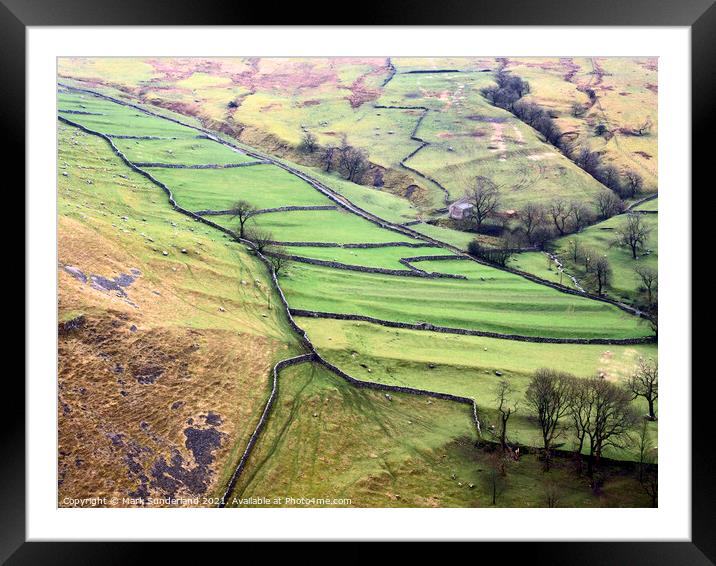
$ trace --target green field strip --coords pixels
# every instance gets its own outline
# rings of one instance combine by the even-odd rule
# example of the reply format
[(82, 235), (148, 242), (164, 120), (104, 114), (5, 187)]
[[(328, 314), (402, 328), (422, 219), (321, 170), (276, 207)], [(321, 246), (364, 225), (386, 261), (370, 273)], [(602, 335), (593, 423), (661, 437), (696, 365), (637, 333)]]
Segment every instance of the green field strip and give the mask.
[[(384, 229), (352, 213), (339, 209), (340, 210), (300, 211), (292, 211), (258, 215), (249, 219), (246, 225), (247, 229), (258, 228), (270, 232), (274, 241), (297, 242), (359, 243), (418, 242), (417, 240), (396, 232)], [(235, 228), (235, 224), (229, 216), (211, 216), (212, 220), (225, 227)]]
[[(532, 343), (473, 336), (463, 336), (384, 327), (364, 322), (297, 317), (297, 322), (307, 333), (319, 354), (337, 367), (355, 377), (391, 385), (429, 389), (475, 399), (485, 422), (490, 422), (496, 384), (502, 379), (507, 379), (514, 390), (514, 399), (522, 400), (534, 372), (541, 368), (551, 368), (585, 378), (601, 374), (611, 381), (623, 382), (631, 375), (640, 357), (657, 360), (659, 348), (654, 344), (626, 345), (597, 345)], [(518, 411), (510, 437), (514, 441), (538, 447), (540, 435), (535, 421)], [(610, 451), (612, 457), (633, 459), (636, 455), (631, 451)], [(639, 411), (645, 411), (646, 407), (642, 400), (634, 400)], [(658, 433), (654, 422), (650, 428), (653, 435)]]
[(58, 97), (59, 108), (73, 110), (94, 112), (101, 115), (89, 115), (75, 114), (71, 115), (73, 121), (93, 130), (108, 134), (187, 138), (194, 138), (197, 134), (196, 130), (176, 123), (169, 120), (164, 120), (143, 112), (138, 109), (97, 98), (93, 96), (72, 93), (68, 94), (60, 93)]
[(652, 333), (639, 319), (609, 304), (561, 292), (510, 273), (472, 262), (421, 262), (420, 268), (424, 270), (467, 275), (469, 280), (439, 279), (410, 279), (384, 275), (348, 272), (303, 264), (290, 265), (289, 276), (280, 279), (291, 308), (333, 313), (357, 314), (387, 320), (414, 324), (424, 322), (447, 327), (526, 336), (564, 338), (599, 338), (616, 339), (646, 337)]
[(190, 210), (229, 210), (238, 200), (245, 200), (258, 209), (271, 208), (292, 205), (302, 206), (315, 205), (329, 205), (333, 203), (300, 179), (279, 167), (267, 164), (248, 167), (225, 169), (181, 169), (145, 168), (156, 178), (171, 187), (175, 197), (180, 206)]
[[(406, 265), (400, 262), (400, 258), (422, 255), (444, 254), (448, 253), (446, 249), (434, 247), (417, 248), (399, 247), (364, 248), (331, 248), (286, 246), (285, 253), (302, 257), (328, 261), (332, 261), (352, 265), (389, 269), (408, 269)], [(421, 269), (420, 265), (416, 266)]]
[(410, 226), (411, 229), (419, 233), (463, 250), (467, 249), (468, 244), (476, 238), (477, 234), (468, 233), (425, 223)]
[(633, 210), (637, 211), (652, 212), (658, 212), (658, 196), (657, 198), (651, 199), (641, 203), (634, 207)]
[(127, 157), (131, 161), (136, 162), (178, 164), (190, 165), (211, 163), (217, 164), (251, 163), (257, 161), (251, 157), (212, 140), (196, 138), (196, 139), (160, 140), (148, 140), (114, 139), (114, 143)]

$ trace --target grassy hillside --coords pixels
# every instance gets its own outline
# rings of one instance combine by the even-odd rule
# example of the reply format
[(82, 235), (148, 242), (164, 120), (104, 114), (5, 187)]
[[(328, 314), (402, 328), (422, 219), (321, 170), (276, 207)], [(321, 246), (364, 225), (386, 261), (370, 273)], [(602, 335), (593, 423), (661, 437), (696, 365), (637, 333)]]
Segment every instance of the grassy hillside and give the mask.
[[(190, 210), (208, 209), (213, 210), (228, 210), (239, 200), (246, 200), (257, 208), (269, 208), (293, 205), (301, 206), (310, 205), (331, 205), (331, 201), (310, 187), (305, 182), (275, 166), (263, 165), (225, 169), (181, 169), (147, 168), (146, 170), (159, 180), (170, 186), (179, 205)], [(224, 147), (219, 144), (214, 142), (215, 146)]]
[[(606, 161), (619, 169), (628, 168), (635, 170), (644, 178), (646, 191), (655, 191), (658, 186), (658, 153), (657, 149), (658, 131), (658, 61), (652, 58), (595, 57), (595, 58), (509, 58), (506, 69), (529, 81), (532, 91), (528, 98), (555, 111), (559, 115), (558, 122), (564, 130), (578, 133), (576, 143), (603, 153)], [(636, 136), (630, 132), (648, 118), (653, 124), (646, 136)], [(582, 104), (586, 110), (582, 116), (574, 117), (571, 112), (573, 103)], [(608, 136), (597, 136), (594, 130), (600, 123), (609, 130)], [(593, 102), (585, 93), (589, 88), (597, 95)]]
[[(443, 248), (430, 247), (420, 248), (396, 247), (364, 248), (345, 248), (295, 247), (287, 246), (285, 249), (287, 253), (298, 256), (338, 262), (353, 265), (391, 269), (397, 269), (404, 270), (408, 268), (398, 260), (402, 258), (411, 257), (422, 255), (441, 254), (449, 253)], [(415, 264), (420, 268), (420, 263)]]
[[(164, 193), (113, 155), (106, 141), (61, 124), (59, 170), (60, 254), (60, 401), (61, 493), (212, 494), (222, 493), (263, 407), (268, 393), (268, 372), (274, 362), (300, 352), (263, 265), (223, 233), (172, 210)], [(354, 505), (486, 505), (483, 474), (489, 455), (475, 448), (469, 408), (451, 403), (355, 389), (324, 370), (306, 363), (282, 372), (279, 398), (234, 494), (355, 497)], [(389, 276), (289, 263), (279, 278), (291, 307), (534, 336), (624, 338), (650, 334), (637, 318), (605, 303), (562, 293), (513, 274), (469, 261), (428, 261), (417, 264), (422, 270), (465, 275), (467, 280)], [(361, 378), (370, 373), (374, 380), (475, 395), (490, 422), (492, 409), (485, 402), (495, 370), (503, 372), (521, 392), (531, 371), (545, 364), (587, 375), (600, 370), (616, 381), (627, 375), (639, 355), (656, 355), (656, 347), (571, 347), (458, 337), (428, 332), (396, 332), (376, 326), (313, 319), (303, 322), (322, 353)], [(228, 169), (150, 169), (175, 194), (179, 205), (192, 209), (225, 209), (240, 197), (259, 207), (332, 203), (309, 184), (274, 164)], [(92, 114), (67, 114), (68, 118), (108, 134), (116, 134), (129, 119), (141, 135), (177, 138), (135, 144), (119, 139), (131, 159), (162, 158), (185, 164), (219, 163), (232, 157), (221, 144), (197, 137), (198, 131), (86, 95), (60, 93), (64, 104), (96, 109)], [(352, 243), (421, 241), (383, 228), (341, 208), (334, 210), (278, 212), (256, 215), (248, 224), (269, 231), (275, 240)], [(403, 269), (400, 257), (447, 252), (439, 247), (317, 248), (294, 246), (290, 253), (360, 265)], [(626, 472), (615, 469), (608, 495), (595, 499), (566, 463), (553, 471), (571, 505), (641, 505), (641, 496)], [(514, 490), (501, 505), (540, 505), (547, 480), (534, 457), (526, 456), (509, 472)], [(351, 193), (368, 209), (401, 221), (415, 211), (384, 192), (335, 182), (330, 187)], [(534, 420), (523, 411), (513, 420), (515, 438), (534, 445)], [(86, 463), (112, 471), (98, 480), (82, 469)], [(235, 230), (237, 221), (226, 215), (210, 218)], [(214, 82), (197, 76), (196, 90)], [(632, 458), (629, 451), (614, 456)]]
[[(281, 386), (281, 397), (256, 453), (255, 465), (242, 476), (232, 496), (232, 506), (258, 506), (249, 499), (275, 494), (284, 499), (268, 506), (291, 507), (488, 507), (492, 505), (489, 454), (474, 447), (475, 433), (467, 408), (443, 401), (398, 394), (387, 397), (381, 393), (353, 388), (321, 367), (304, 364), (287, 370)], [(508, 464), (504, 486), (497, 500), (497, 507), (547, 507), (547, 491), (555, 484), (560, 507), (645, 506), (648, 502), (630, 472), (614, 468), (606, 471), (607, 480), (601, 496), (594, 496), (590, 488), (574, 474), (572, 462), (557, 462), (551, 471), (545, 474), (535, 456), (528, 455)]]
[(503, 205), (507, 208), (517, 208), (528, 202), (559, 197), (589, 200), (600, 190), (601, 185), (574, 165), (560, 153), (539, 139), (537, 133), (506, 111), (492, 106), (481, 94), (481, 89), (494, 84), (491, 73), (473, 72), (439, 74), (398, 74), (387, 86), (379, 103), (389, 105), (411, 104), (430, 108), (416, 134), (430, 144), (408, 160), (410, 166), (437, 180), (448, 189), (452, 200), (460, 198), (469, 187), (476, 174), (489, 177), (502, 188)]
[[(179, 111), (236, 138), (277, 155), (315, 165), (315, 159), (295, 151), (305, 130), (312, 131), (321, 147), (340, 145), (342, 139), (367, 151), (372, 164), (386, 170), (384, 192), (408, 198), (423, 211), (444, 207), (444, 195), (439, 186), (419, 174), (426, 175), (449, 189), (451, 199), (459, 198), (477, 173), (490, 176), (504, 189), (504, 206), (512, 209), (533, 201), (546, 201), (556, 197), (590, 200), (602, 186), (541, 140), (537, 133), (504, 111), (490, 106), (479, 91), (492, 83), (499, 62), (495, 59), (458, 58), (432, 59), (269, 58), (216, 60), (151, 58), (143, 60), (118, 60), (111, 64), (101, 60), (60, 59), (60, 74), (110, 88), (124, 82), (121, 87), (148, 104)], [(649, 191), (656, 185), (656, 127), (649, 136), (639, 138), (621, 133), (643, 117), (645, 107), (655, 109), (656, 70), (650, 59), (596, 59), (597, 75), (590, 59), (510, 59), (507, 67), (530, 81), (533, 99), (555, 110), (566, 129), (578, 132), (582, 143), (602, 152), (620, 168), (633, 165), (645, 178)], [(576, 122), (569, 112), (572, 103), (589, 101), (583, 90), (588, 87), (596, 90), (600, 101)], [(615, 132), (608, 142), (591, 134), (596, 122), (604, 122)], [(418, 174), (401, 166), (401, 162), (421, 146), (414, 135), (430, 143), (406, 161)], [(416, 71), (457, 70), (445, 73)], [(379, 108), (375, 106), (400, 106), (405, 108)], [(371, 185), (372, 173), (365, 182)]]
[[(320, 353), (343, 370), (360, 379), (395, 385), (434, 390), (474, 398), (485, 422), (484, 430), (489, 434), (489, 423), (496, 424), (495, 409), (495, 388), (500, 379), (507, 379), (514, 390), (513, 398), (524, 405), (524, 395), (534, 370), (545, 367), (559, 369), (581, 377), (589, 377), (600, 374), (610, 381), (623, 382), (631, 375), (640, 358), (656, 360), (657, 345), (617, 346), (558, 344), (539, 344), (470, 336), (439, 334), (413, 330), (387, 328), (363, 322), (301, 318), (298, 322), (308, 333)], [(531, 445), (539, 445), (540, 437), (535, 421), (526, 409), (515, 414), (510, 434), (512, 440)], [(611, 452), (612, 456), (635, 458), (637, 454), (629, 450), (625, 452)], [(566, 436), (560, 440), (571, 447), (572, 437)], [(639, 402), (639, 410), (646, 412), (646, 405)], [(651, 426), (653, 436), (658, 431), (655, 423)]]
[(137, 162), (146, 162), (190, 165), (211, 163), (216, 164), (231, 164), (253, 162), (254, 159), (246, 155), (235, 151), (225, 146), (219, 145), (207, 139), (155, 140), (117, 139), (114, 144), (131, 160)]
[(268, 297), (274, 294), (263, 266), (236, 244), (172, 211), (160, 189), (128, 169), (110, 150), (103, 140), (59, 124), (58, 162), (59, 394), (59, 502), (65, 497), (150, 495), (202, 496), (222, 488), (253, 428), (268, 395), (268, 373), (274, 362), (298, 351), (296, 341), (279, 310), (268, 308)]

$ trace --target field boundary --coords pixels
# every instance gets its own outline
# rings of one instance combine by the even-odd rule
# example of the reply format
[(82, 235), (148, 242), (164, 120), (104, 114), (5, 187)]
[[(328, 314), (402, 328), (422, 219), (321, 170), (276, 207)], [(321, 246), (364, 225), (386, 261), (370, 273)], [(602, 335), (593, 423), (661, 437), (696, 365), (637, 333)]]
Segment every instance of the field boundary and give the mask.
[(417, 132), (424, 119), (430, 111), (429, 107), (421, 106), (376, 105), (373, 108), (378, 109), (413, 110), (421, 110), (422, 114), (418, 119), (409, 137), (413, 141), (419, 142), (420, 145), (399, 161), (399, 165), (405, 169), (434, 184), (444, 193), (444, 204), (449, 205), (451, 197), (449, 190), (437, 180), (425, 174), (418, 170), (407, 165), (406, 162), (413, 157), (420, 151), (431, 144), (424, 139), (417, 136)]
[(138, 167), (157, 168), (184, 169), (223, 169), (240, 168), (261, 165), (272, 165), (269, 161), (253, 161), (240, 163), (220, 164), (174, 164), (154, 162), (134, 162)]
[(365, 315), (341, 313), (333, 313), (303, 309), (290, 308), (292, 316), (344, 320), (361, 321), (388, 327), (453, 334), (476, 336), (526, 342), (564, 344), (576, 344), (625, 345), (646, 344), (656, 342), (653, 336), (634, 338), (562, 338), (531, 336), (500, 333), (495, 332), (442, 326), (429, 323), (409, 323), (380, 319)]
[[(260, 209), (252, 211), (250, 216), (255, 216), (255, 215), (279, 212), (298, 211), (325, 210), (337, 210), (336, 205), (308, 205), (304, 206), (298, 205), (290, 205), (286, 206)], [(208, 209), (196, 211), (194, 213), (201, 216), (211, 216), (230, 215), (234, 214), (234, 210), (213, 210)], [(139, 163), (138, 166), (142, 166)]]
[(314, 353), (310, 352), (282, 360), (278, 362), (273, 366), (272, 373), (272, 389), (260, 418), (248, 442), (239, 462), (234, 471), (227, 485), (227, 487), (218, 505), (219, 509), (225, 507), (228, 498), (235, 488), (236, 484), (267, 421), (274, 403), (278, 395), (279, 372), (284, 369), (291, 366), (314, 360)]

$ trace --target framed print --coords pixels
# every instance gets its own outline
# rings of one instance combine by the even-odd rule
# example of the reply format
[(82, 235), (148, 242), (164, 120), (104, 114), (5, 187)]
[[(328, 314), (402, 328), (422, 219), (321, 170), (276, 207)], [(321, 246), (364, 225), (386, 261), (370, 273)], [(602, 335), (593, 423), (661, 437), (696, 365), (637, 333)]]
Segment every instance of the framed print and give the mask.
[(122, 562), (135, 561), (142, 541), (522, 541), (514, 552), (554, 563), (711, 563), (714, 559), (708, 379), (692, 378), (691, 285), (693, 172), (705, 172), (712, 94), (714, 9), (709, 2), (572, 5), (529, 3), (521, 7), (417, 5), (408, 17), (395, 6), (372, 7), (365, 25), (267, 25), (253, 18), (227, 22), (219, 8), (176, 5), (170, 14), (152, 6), (70, 2), (60, 6), (6, 1), (3, 10), (4, 123), (15, 139), (26, 139), (26, 404), (11, 403), (3, 475), (3, 557), (10, 564), (96, 560), (109, 553)]

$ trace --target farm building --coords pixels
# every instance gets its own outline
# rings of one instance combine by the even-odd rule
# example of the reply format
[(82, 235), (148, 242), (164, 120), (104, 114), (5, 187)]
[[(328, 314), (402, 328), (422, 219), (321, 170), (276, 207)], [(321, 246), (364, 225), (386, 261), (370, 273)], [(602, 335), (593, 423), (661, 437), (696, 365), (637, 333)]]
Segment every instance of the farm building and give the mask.
[(449, 207), (449, 216), (454, 219), (459, 220), (467, 218), (469, 216), (469, 212), (473, 207), (473, 205), (463, 199), (453, 202)]

